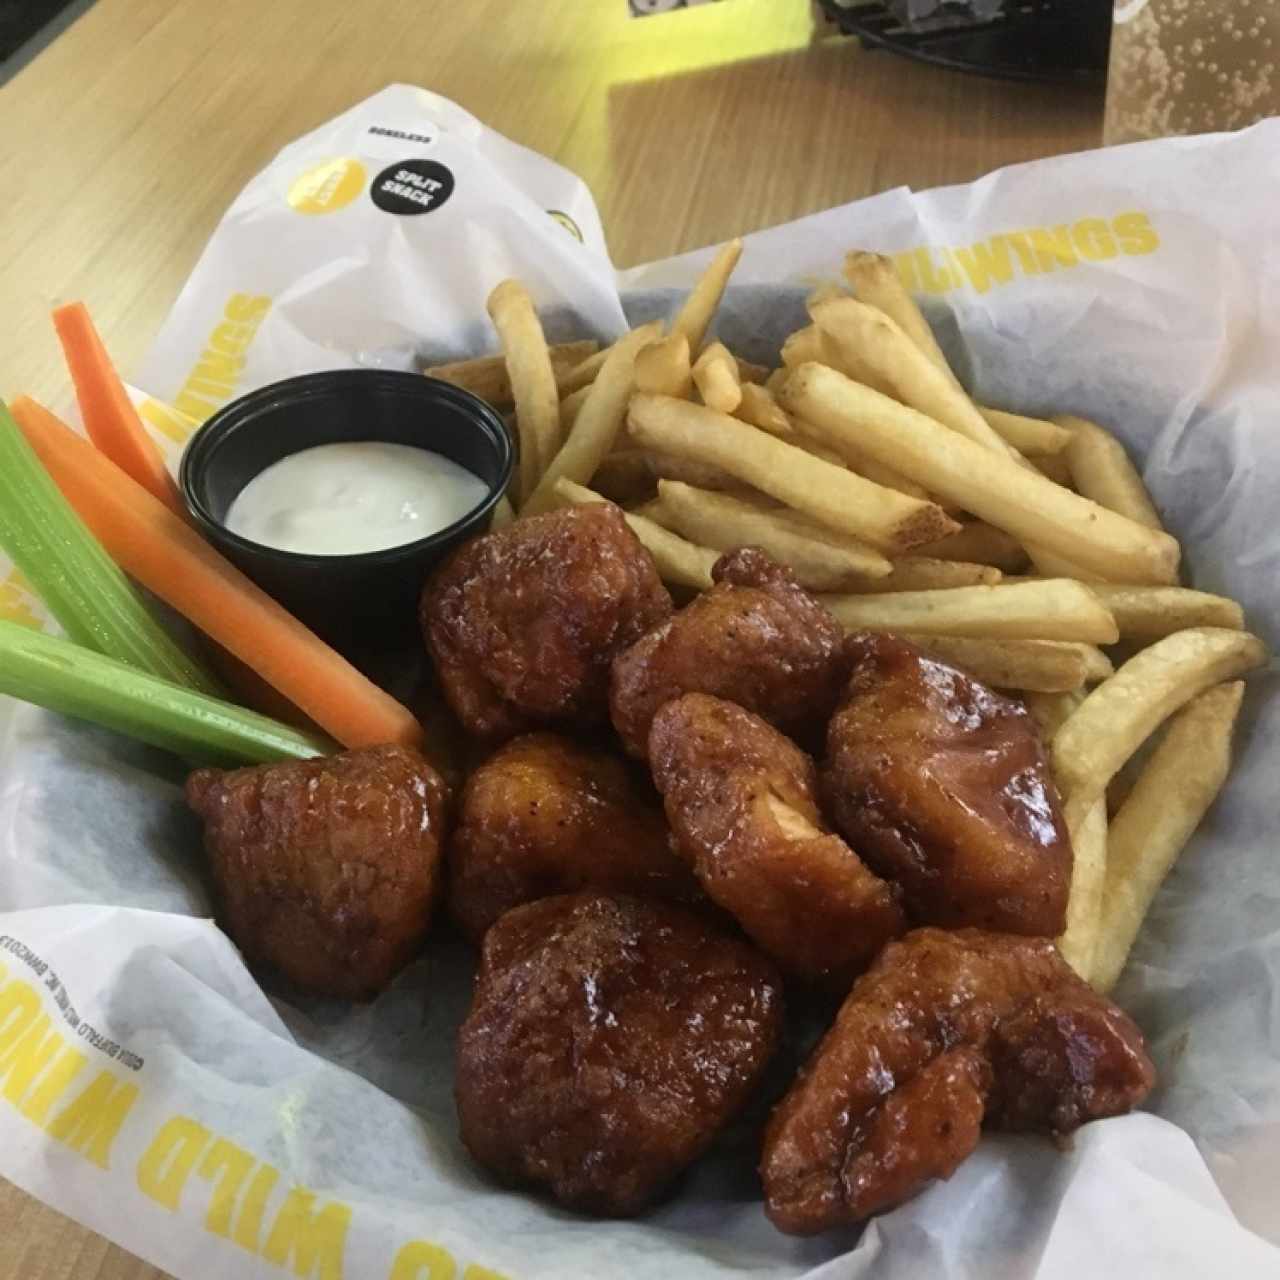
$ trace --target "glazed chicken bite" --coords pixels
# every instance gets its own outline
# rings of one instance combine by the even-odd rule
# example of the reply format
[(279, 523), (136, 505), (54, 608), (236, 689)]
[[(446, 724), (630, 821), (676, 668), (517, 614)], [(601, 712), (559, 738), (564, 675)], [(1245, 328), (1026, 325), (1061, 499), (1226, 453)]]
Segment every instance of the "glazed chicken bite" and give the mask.
[(746, 1101), (779, 1041), (782, 1024), (782, 987), (772, 965), (746, 943), (718, 932), (702, 918), (673, 905), (585, 891), (526, 904), (505, 914), (487, 933), (471, 1009), (458, 1035), (455, 1093), (462, 1140), (476, 1161), (510, 1184), (541, 1186), (569, 1208), (601, 1215), (628, 1216), (646, 1208), (701, 1153)]
[(828, 729), (828, 754), (823, 776), (825, 800), (837, 827), (877, 873), (899, 883), (908, 915), (916, 922), (956, 927), (973, 926), (1029, 935), (1057, 936), (1064, 930), (1073, 854), (1047, 755), (1033, 720), (1022, 704), (1001, 696), (951, 666), (929, 658), (904, 641), (885, 635), (851, 636), (848, 650), (855, 664), (848, 689)]
[(829, 830), (818, 808), (816, 767), (806, 754), (761, 718), (732, 703), (703, 694), (689, 694), (665, 704), (654, 717), (649, 737), (649, 761), (680, 849), (711, 899), (735, 916), (750, 937), (788, 973), (844, 991), (886, 943), (906, 927), (895, 889), (872, 873), (842, 839)]
[(614, 659), (609, 703), (613, 722), (629, 754), (644, 759), (651, 721), (661, 705), (687, 692), (707, 693), (735, 702), (789, 733), (803, 735), (822, 728), (835, 705), (848, 670), (841, 626), (813, 596), (801, 587), (790, 570), (776, 563), (763, 550), (747, 547), (721, 555), (712, 572), (717, 584)]
[(1090, 1120), (1125, 1113), (1143, 1101), (1152, 1087), (1155, 1074), (1140, 1032), (1128, 1016), (1075, 975), (1050, 941), (968, 929), (952, 932), (924, 927), (889, 945), (871, 969), (856, 982), (829, 1031), (769, 1120), (761, 1165), (768, 1216), (780, 1230), (805, 1235), (860, 1221), (918, 1194), (932, 1178), (947, 1178), (978, 1143), (981, 1125), (1064, 1136)]
[(268, 966), (308, 992), (354, 999), (372, 998), (416, 955), (426, 934), (440, 876), (448, 787), (419, 752), (388, 744), (315, 760), (285, 762), (228, 771), (203, 769), (191, 774), (186, 785), (186, 802), (204, 821), (204, 838), (214, 881), (220, 922), (251, 964)]
[(454, 553), (427, 583), (419, 610), (425, 640), (450, 706), (469, 733), (497, 740), (539, 725), (581, 726), (606, 721), (609, 671), (612, 658), (671, 613), (672, 603), (650, 556), (627, 525), (621, 511), (610, 503), (574, 506), (521, 520), (472, 540)]
[(500, 915), (523, 902), (589, 887), (692, 902), (701, 897), (691, 873), (669, 848), (667, 824), (652, 797), (644, 797), (623, 760), (549, 732), (525, 735), (508, 742), (472, 773), (463, 791), (450, 849), (448, 898), (452, 914), (464, 932), (476, 943)]

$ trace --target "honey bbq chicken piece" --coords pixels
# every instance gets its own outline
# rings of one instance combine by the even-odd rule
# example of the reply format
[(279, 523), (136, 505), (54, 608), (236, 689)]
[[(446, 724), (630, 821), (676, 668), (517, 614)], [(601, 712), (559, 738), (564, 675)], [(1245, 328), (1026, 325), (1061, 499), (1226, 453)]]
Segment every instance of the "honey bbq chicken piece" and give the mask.
[(701, 896), (691, 872), (668, 846), (669, 832), (660, 808), (641, 792), (623, 760), (549, 732), (538, 732), (510, 740), (471, 774), (463, 791), (450, 848), (448, 900), (452, 914), (465, 933), (477, 943), (499, 915), (523, 902), (589, 887), (692, 902)]
[(469, 542), (452, 555), (427, 584), (419, 610), (425, 640), (450, 705), (468, 732), (495, 741), (538, 725), (582, 726), (606, 721), (609, 669), (612, 658), (671, 613), (672, 605), (651, 558), (612, 503), (576, 506), (521, 520)]
[(933, 1178), (947, 1178), (977, 1144), (981, 1125), (1064, 1136), (1089, 1120), (1126, 1113), (1148, 1096), (1155, 1074), (1137, 1025), (1072, 971), (1049, 940), (980, 931), (921, 928), (888, 946), (870, 970), (856, 982), (831, 1028), (772, 1115), (766, 1131), (761, 1168), (768, 1216), (781, 1230), (803, 1235), (857, 1222), (913, 1197)]
[(720, 556), (712, 571), (717, 584), (646, 635), (614, 660), (610, 696), (611, 717), (628, 753), (643, 759), (653, 716), (663, 704), (687, 692), (707, 693), (736, 702), (789, 734), (804, 735), (821, 730), (835, 705), (848, 670), (842, 629), (826, 608), (798, 584), (792, 573), (758, 548), (743, 547)]
[(709, 896), (737, 919), (752, 939), (788, 973), (844, 991), (887, 942), (906, 928), (896, 890), (871, 872), (850, 847), (827, 827), (818, 807), (816, 771), (811, 758), (761, 718), (732, 703), (703, 694), (689, 694), (664, 704), (653, 720), (649, 738), (650, 764), (680, 849)]
[(598, 1215), (627, 1216), (646, 1208), (702, 1152), (747, 1099), (778, 1043), (782, 1025), (782, 990), (774, 967), (747, 943), (715, 931), (704, 919), (679, 907), (624, 896), (584, 892), (531, 902), (506, 913), (487, 933), (471, 1010), (459, 1033), (454, 1089), (462, 1139), (475, 1160), (510, 1184), (543, 1187), (565, 1206)]
[(1047, 755), (1033, 720), (1021, 704), (997, 694), (959, 670), (929, 658), (905, 642), (884, 634), (851, 636), (848, 649), (855, 664), (847, 692), (828, 729), (828, 755), (823, 775), (824, 799), (838, 829), (876, 872), (900, 884), (908, 916), (914, 921), (952, 927), (973, 926), (1021, 934), (1055, 936), (1063, 932), (1072, 865), (1071, 845)]
[(427, 931), (441, 873), (448, 787), (421, 754), (408, 748), (388, 744), (315, 760), (278, 763), (234, 770), (200, 769), (186, 783), (187, 803), (202, 819), (221, 923), (251, 964), (270, 967), (305, 991), (360, 1000), (374, 996), (416, 955)]

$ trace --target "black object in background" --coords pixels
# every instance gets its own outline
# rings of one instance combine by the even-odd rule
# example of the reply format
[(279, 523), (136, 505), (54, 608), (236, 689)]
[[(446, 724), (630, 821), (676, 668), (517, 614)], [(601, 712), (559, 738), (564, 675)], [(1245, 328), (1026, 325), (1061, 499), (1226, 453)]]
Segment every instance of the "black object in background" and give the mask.
[[(0, 63), (9, 58), (21, 48), (27, 41), (74, 4), (76, 0), (0, 0)], [(76, 6), (82, 9), (84, 4)]]

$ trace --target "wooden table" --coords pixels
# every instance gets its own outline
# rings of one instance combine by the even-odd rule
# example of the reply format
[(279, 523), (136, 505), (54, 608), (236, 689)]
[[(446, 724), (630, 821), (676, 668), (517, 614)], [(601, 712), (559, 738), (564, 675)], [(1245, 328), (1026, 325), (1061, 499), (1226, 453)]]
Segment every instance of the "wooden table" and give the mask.
[[(626, 19), (624, 0), (467, 0), (429, 5), (404, 0), (316, 3), (312, 0), (102, 0), (0, 92), (0, 228), (3, 238), (0, 284), (6, 322), (0, 394), (64, 395), (66, 379), (47, 315), (53, 303), (84, 297), (126, 371), (138, 362), (220, 216), (237, 191), (281, 146), (390, 82), (417, 83), (455, 99), (494, 128), (581, 173), (595, 192), (619, 267), (665, 256), (893, 187), (965, 182), (1004, 164), (1099, 145), (1104, 111), (1101, 91), (992, 83), (869, 53), (815, 25), (806, 0), (735, 0), (639, 21)], [(140, 1280), (162, 1274), (0, 1182), (0, 1280)]]

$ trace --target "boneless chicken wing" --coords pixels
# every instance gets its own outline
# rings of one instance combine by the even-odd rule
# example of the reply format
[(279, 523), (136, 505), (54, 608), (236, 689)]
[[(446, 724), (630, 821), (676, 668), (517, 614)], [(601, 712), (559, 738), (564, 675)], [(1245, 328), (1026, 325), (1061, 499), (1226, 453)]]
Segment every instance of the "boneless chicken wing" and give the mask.
[(487, 933), (471, 1010), (459, 1033), (455, 1090), (462, 1140), (476, 1161), (509, 1183), (544, 1187), (568, 1207), (603, 1215), (631, 1215), (653, 1202), (745, 1103), (778, 1043), (782, 1023), (781, 987), (774, 967), (745, 942), (716, 932), (705, 920), (674, 905), (585, 891), (525, 904), (505, 914)]
[(904, 1201), (934, 1178), (947, 1178), (977, 1144), (981, 1125), (1064, 1136), (1089, 1120), (1124, 1113), (1140, 1103), (1151, 1089), (1155, 1074), (1139, 1030), (1126, 1015), (1075, 975), (1050, 941), (967, 929), (951, 932), (924, 927), (889, 945), (870, 970), (856, 982), (831, 1028), (771, 1117), (765, 1137), (761, 1169), (769, 1218), (785, 1232), (808, 1234), (856, 1222)]
[(823, 777), (825, 800), (838, 828), (874, 870), (901, 885), (908, 915), (916, 922), (958, 927), (967, 925), (1023, 934), (1055, 936), (1063, 931), (1073, 854), (1046, 753), (1033, 720), (1021, 704), (1001, 696), (949, 665), (930, 659), (905, 642), (886, 635), (850, 637), (853, 672), (847, 692), (828, 729), (828, 755)]
[(470, 734), (498, 740), (538, 725), (579, 726), (606, 720), (609, 670), (613, 657), (670, 614), (672, 605), (651, 558), (613, 504), (600, 503), (572, 507), (521, 520), (469, 542), (452, 555), (426, 585), (420, 609), (424, 637), (449, 704)]
[(650, 764), (680, 849), (711, 899), (735, 916), (751, 938), (789, 973), (845, 991), (884, 944), (906, 927), (895, 889), (873, 874), (843, 840), (828, 829), (818, 807), (816, 769), (808, 756), (764, 720), (732, 703), (703, 694), (689, 694), (663, 705), (653, 720), (649, 738)]
[(614, 660), (610, 697), (611, 717), (628, 753), (643, 759), (652, 717), (664, 703), (687, 692), (705, 692), (737, 703), (789, 733), (804, 735), (822, 727), (834, 707), (847, 672), (842, 629), (828, 611), (797, 583), (791, 572), (757, 548), (741, 548), (721, 556), (712, 570), (716, 585), (652, 630)]
[(220, 921), (250, 962), (271, 967), (303, 989), (322, 994), (360, 999), (372, 997), (415, 955), (425, 937), (440, 878), (447, 785), (418, 752), (389, 744), (316, 760), (284, 762), (229, 771), (205, 768), (192, 774), (185, 785), (188, 804), (203, 819), (205, 843), (215, 886)]
[(466, 934), (477, 943), (499, 915), (523, 902), (590, 887), (693, 902), (701, 896), (689, 870), (669, 847), (669, 829), (652, 794), (644, 795), (622, 759), (553, 733), (539, 732), (512, 739), (474, 771), (465, 785), (450, 846), (448, 899), (452, 914)]

